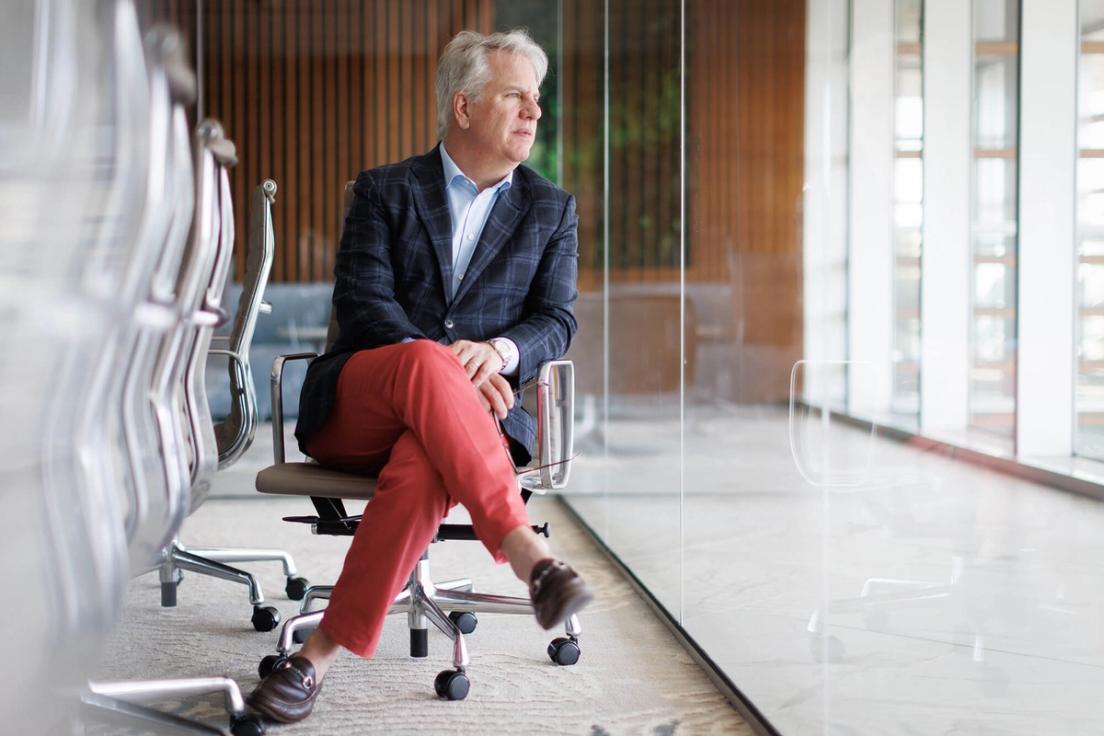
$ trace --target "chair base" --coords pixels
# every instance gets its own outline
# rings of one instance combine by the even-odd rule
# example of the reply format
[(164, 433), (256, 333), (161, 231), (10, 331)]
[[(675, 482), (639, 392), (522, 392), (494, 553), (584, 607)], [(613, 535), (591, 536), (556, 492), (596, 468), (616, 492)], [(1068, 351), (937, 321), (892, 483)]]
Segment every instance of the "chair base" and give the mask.
[(180, 734), (184, 736), (220, 736), (226, 733), (225, 729), (159, 711), (137, 701), (172, 699), (221, 691), (225, 697), (225, 707), (229, 717), (230, 731), (235, 736), (261, 736), (266, 730), (257, 717), (248, 713), (239, 687), (234, 680), (224, 677), (208, 677), (120, 682), (89, 682), (87, 691), (81, 697), (84, 721), (167, 734)]
[(165, 552), (159, 571), (161, 586), (161, 602), (163, 607), (174, 607), (177, 601), (176, 589), (182, 580), (182, 571), (186, 570), (209, 576), (240, 583), (247, 587), (253, 609), (252, 624), (257, 631), (270, 631), (280, 622), (279, 612), (273, 607), (264, 605), (265, 601), (260, 585), (252, 574), (227, 564), (231, 562), (280, 561), (287, 581), (286, 592), (292, 600), (302, 598), (309, 586), (307, 579), (298, 576), (294, 562), (288, 553), (273, 549), (225, 548), (186, 548), (176, 538)]
[[(428, 554), (424, 554), (411, 573), (406, 586), (395, 598), (389, 613), (406, 613), (411, 635), (410, 657), (428, 656), (428, 624), (432, 623), (437, 629), (453, 640), (452, 670), (446, 670), (438, 675), (435, 687), (439, 696), (451, 699), (461, 699), (467, 694), (468, 686), (466, 675), (462, 679), (455, 676), (465, 673), (470, 661), (464, 636), (455, 613), (500, 613), (533, 615), (532, 602), (525, 598), (475, 593), (470, 579), (460, 579), (435, 584), (431, 579)], [(309, 611), (311, 601), (321, 598), (328, 598), (333, 586), (313, 586), (305, 593), (302, 613), (287, 620), (282, 627), (275, 655), (268, 655), (260, 662), (259, 673), (263, 678), (279, 663), (291, 656), (293, 644), (302, 640), (321, 623), (325, 610)], [(575, 664), (581, 651), (578, 643), (581, 627), (577, 616), (571, 615), (565, 622), (566, 637), (556, 638), (548, 647), (548, 653), (553, 662), (562, 665)]]

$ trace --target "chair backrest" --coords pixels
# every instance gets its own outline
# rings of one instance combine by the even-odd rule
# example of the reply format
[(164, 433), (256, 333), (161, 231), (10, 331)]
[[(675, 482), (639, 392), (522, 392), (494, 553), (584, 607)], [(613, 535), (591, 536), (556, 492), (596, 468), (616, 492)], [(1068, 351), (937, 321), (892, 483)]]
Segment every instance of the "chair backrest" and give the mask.
[[(330, 315), (325, 344), (325, 350), (328, 351), (336, 344), (340, 336), (340, 329), (336, 315), (336, 311), (331, 307)], [(344, 224), (347, 219), (350, 210), (354, 199), (354, 181), (348, 181), (344, 187), (342, 226), (339, 235), (339, 241), (343, 234)]]
[(218, 467), (218, 446), (206, 393), (205, 371), (208, 353), (214, 328), (225, 316), (221, 300), (233, 261), (234, 231), (233, 211), (228, 169), (238, 163), (234, 143), (225, 137), (218, 121), (209, 120), (200, 124), (198, 135), (212, 174), (204, 191), (204, 202), (209, 205), (211, 214), (209, 239), (214, 252), (210, 267), (202, 272), (202, 289), (192, 315), (193, 322), (183, 380), (177, 387), (182, 392), (184, 413), (177, 416), (185, 421), (191, 448), (191, 479), (189, 513), (193, 512), (205, 501), (210, 489), (210, 482)]
[(274, 258), (275, 242), (271, 209), (274, 203), (277, 187), (274, 181), (266, 180), (253, 192), (242, 290), (228, 342), (228, 366), (230, 393), (230, 410), (226, 419), (215, 424), (220, 470), (234, 463), (252, 444), (259, 421), (256, 395), (249, 356), (257, 320), (262, 308), (265, 290)]
[(196, 263), (207, 258), (204, 251), (195, 247), (195, 164), (184, 106), (191, 88), (184, 77), (188, 68), (167, 73), (179, 52), (179, 38), (172, 33), (158, 32), (149, 35), (149, 53), (158, 62), (150, 76), (156, 99), (172, 100), (163, 149), (167, 152), (162, 193), (166, 199), (155, 208), (167, 216), (161, 227), (146, 234), (155, 257), (155, 268), (147, 274), (137, 313), (141, 316), (138, 332), (128, 344), (124, 366), (118, 369), (124, 376), (122, 427), (131, 472), (128, 546), (132, 576), (156, 567), (162, 552), (182, 522), (190, 488), (185, 438), (173, 416), (180, 411), (172, 387), (184, 355), (183, 345), (189, 328), (184, 319), (190, 294), (187, 287)]

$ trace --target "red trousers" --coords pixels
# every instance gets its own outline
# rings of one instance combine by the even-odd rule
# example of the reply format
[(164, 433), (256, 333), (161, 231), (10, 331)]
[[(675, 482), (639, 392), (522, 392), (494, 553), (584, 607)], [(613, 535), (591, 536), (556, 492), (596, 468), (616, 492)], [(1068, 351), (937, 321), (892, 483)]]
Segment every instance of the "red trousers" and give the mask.
[(320, 626), (336, 643), (365, 658), (373, 655), (391, 605), (449, 509), (458, 502), (469, 511), (476, 534), (497, 561), (505, 561), (499, 548), (504, 537), (517, 527), (530, 524), (512, 463), (504, 449), (504, 440), (463, 369), (448, 348), (426, 339), (357, 352), (342, 368), (334, 410), (323, 429), (306, 443), (309, 454), (322, 464), (349, 471), (379, 474), (374, 498), (367, 504)]

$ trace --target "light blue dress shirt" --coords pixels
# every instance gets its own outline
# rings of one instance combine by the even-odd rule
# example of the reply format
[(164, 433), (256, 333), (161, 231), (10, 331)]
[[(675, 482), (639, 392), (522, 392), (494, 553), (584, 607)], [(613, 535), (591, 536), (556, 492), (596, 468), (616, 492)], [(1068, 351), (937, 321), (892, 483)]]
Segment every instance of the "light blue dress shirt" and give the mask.
[[(442, 141), (440, 148), (453, 233), (452, 244), (453, 270), (450, 298), (456, 293), (463, 279), (490, 213), (498, 197), (512, 185), (513, 170), (499, 182), (480, 192), (475, 182), (464, 174), (449, 155)], [(513, 357), (501, 372), (511, 376), (518, 365), (518, 350), (514, 344)]]

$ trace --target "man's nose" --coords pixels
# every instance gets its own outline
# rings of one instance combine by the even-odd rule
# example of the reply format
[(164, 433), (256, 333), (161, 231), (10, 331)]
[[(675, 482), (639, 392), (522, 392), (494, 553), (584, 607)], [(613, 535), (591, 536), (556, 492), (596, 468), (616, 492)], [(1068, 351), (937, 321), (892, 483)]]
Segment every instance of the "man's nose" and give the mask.
[(523, 107), (523, 116), (535, 120), (539, 120), (542, 114), (539, 104), (534, 101), (530, 100)]

